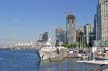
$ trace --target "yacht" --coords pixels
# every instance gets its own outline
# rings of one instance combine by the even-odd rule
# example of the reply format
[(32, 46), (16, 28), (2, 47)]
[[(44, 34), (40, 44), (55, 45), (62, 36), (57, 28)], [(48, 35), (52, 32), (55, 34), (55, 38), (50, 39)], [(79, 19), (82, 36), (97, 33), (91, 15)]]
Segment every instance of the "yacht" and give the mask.
[(41, 60), (47, 60), (52, 56), (56, 54), (56, 50), (58, 49), (51, 44), (51, 40), (48, 36), (48, 41), (44, 42), (46, 44), (44, 45), (43, 45), (39, 51), (40, 56)]
[(108, 47), (101, 47), (100, 49), (99, 47), (95, 53), (95, 59), (98, 60), (108, 60)]
[(51, 57), (49, 56), (53, 56), (51, 55), (54, 54), (56, 51), (56, 47), (54, 47), (48, 44), (50, 43), (48, 41), (45, 46), (43, 46), (39, 51), (39, 55), (40, 53), (41, 60), (47, 60)]
[(97, 47), (92, 47), (93, 59), (94, 60), (86, 61), (88, 60), (82, 61), (78, 61), (76, 62), (83, 63), (84, 63), (86, 67), (88, 67), (92, 69), (94, 71), (108, 71), (108, 60), (98, 60), (94, 59), (96, 58), (96, 55)]

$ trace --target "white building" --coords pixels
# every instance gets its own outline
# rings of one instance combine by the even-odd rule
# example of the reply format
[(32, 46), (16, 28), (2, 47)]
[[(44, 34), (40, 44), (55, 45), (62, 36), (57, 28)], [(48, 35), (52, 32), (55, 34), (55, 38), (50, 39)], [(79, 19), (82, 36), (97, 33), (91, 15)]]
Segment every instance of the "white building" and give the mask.
[(108, 40), (108, 0), (98, 0), (97, 11), (97, 26), (96, 27), (97, 31), (96, 32), (96, 36), (97, 40), (104, 40), (102, 41)]

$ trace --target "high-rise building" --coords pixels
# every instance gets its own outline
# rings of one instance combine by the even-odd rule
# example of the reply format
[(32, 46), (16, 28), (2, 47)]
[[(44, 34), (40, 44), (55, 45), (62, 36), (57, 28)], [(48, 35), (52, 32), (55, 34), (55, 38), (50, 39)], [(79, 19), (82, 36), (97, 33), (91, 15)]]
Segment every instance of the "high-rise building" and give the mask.
[(62, 30), (59, 26), (56, 30), (56, 45), (59, 45), (60, 42), (64, 43), (66, 39), (65, 34), (66, 34), (64, 30), (63, 32), (63, 28)]
[(44, 41), (48, 41), (49, 36), (47, 35), (49, 35), (48, 32), (45, 32), (42, 37), (43, 42)]
[(98, 0), (97, 11), (97, 40), (104, 40), (102, 41), (108, 40), (108, 0)]
[(42, 34), (41, 33), (38, 41), (39, 42), (47, 42), (49, 39), (49, 34), (50, 33), (46, 32)]
[(80, 41), (79, 37), (80, 39), (80, 32), (82, 32), (78, 29), (77, 31), (76, 29), (76, 42), (79, 42)]
[(67, 42), (66, 41), (66, 31), (62, 31), (61, 34), (61, 38), (60, 38), (63, 43)]
[(98, 32), (97, 27), (97, 15), (95, 15), (94, 18), (94, 31), (93, 29), (95, 40), (97, 40), (97, 30)]
[(83, 26), (78, 29), (82, 32), (84, 32), (84, 26)]
[(83, 35), (89, 35), (89, 33), (93, 32), (93, 26), (91, 24), (88, 24), (84, 25), (84, 32), (85, 34)]
[(76, 17), (74, 15), (70, 14), (68, 16), (67, 14), (66, 21), (66, 42), (69, 44), (76, 43)]
[(84, 32), (82, 31), (82, 27), (76, 31), (76, 40), (79, 47), (85, 47), (84, 44), (85, 46), (84, 42), (85, 44), (84, 39)]
[(94, 36), (95, 36), (93, 32), (93, 26), (91, 24), (87, 24), (85, 25), (84, 26), (84, 38), (86, 45), (88, 45), (90, 44), (88, 43), (93, 44)]

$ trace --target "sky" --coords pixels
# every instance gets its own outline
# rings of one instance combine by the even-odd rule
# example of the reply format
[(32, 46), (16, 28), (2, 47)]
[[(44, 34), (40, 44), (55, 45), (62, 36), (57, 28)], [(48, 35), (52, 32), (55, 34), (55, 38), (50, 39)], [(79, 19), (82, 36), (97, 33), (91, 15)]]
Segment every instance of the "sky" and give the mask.
[(66, 21), (66, 15), (69, 13), (75, 14), (77, 23), (76, 21), (77, 28), (78, 28), (84, 25), (89, 23), (93, 24), (94, 20), (94, 16), (96, 12), (96, 10), (97, 0), (0, 0), (0, 40), (38, 40), (39, 38), (39, 34), (41, 34), (45, 32), (50, 30), (50, 34), (51, 32), (53, 39), (55, 36), (55, 28), (60, 27), (64, 29), (65, 31)]

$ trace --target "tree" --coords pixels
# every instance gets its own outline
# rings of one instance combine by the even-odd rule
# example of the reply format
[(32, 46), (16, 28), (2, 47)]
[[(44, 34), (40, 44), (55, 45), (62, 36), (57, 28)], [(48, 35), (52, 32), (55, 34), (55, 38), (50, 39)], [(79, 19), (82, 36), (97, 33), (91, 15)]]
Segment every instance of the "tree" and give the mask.
[(77, 44), (75, 43), (71, 43), (73, 44), (68, 45), (68, 48), (76, 48), (77, 46)]
[(68, 43), (63, 43), (63, 45), (61, 46), (68, 47)]

